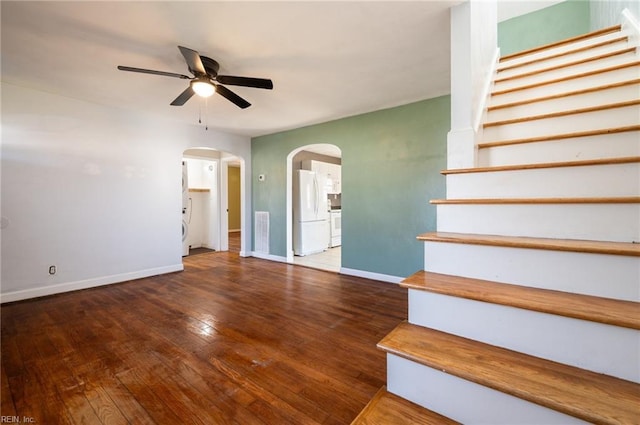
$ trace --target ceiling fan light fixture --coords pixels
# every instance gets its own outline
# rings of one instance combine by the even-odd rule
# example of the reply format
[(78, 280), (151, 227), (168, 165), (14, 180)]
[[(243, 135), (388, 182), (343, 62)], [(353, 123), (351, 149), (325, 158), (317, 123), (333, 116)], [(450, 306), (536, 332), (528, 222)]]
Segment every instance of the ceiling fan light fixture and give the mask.
[(214, 94), (215, 90), (215, 86), (211, 82), (204, 80), (196, 80), (191, 83), (192, 90), (199, 96), (202, 97), (209, 97)]

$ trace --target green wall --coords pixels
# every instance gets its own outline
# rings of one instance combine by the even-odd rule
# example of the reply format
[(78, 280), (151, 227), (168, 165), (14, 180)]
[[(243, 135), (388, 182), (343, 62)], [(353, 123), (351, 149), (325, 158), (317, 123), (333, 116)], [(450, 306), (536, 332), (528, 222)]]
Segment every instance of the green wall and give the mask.
[[(439, 172), (446, 167), (446, 140), (450, 125), (450, 95), (411, 104), (252, 139), (252, 194), (254, 211), (268, 211), (270, 215), (270, 255), (286, 257), (286, 158), (293, 150), (310, 144), (327, 143), (337, 145), (342, 151), (342, 188), (343, 226), (342, 267), (352, 269), (400, 277), (409, 275), (423, 268), (423, 244), (414, 239), (422, 232), (436, 230), (436, 209), (427, 202), (432, 199), (445, 197), (445, 179)], [(498, 27), (498, 43), (504, 55), (588, 32), (590, 27), (590, 6), (588, 0), (569, 0), (541, 10), (501, 22)], [(266, 181), (257, 181), (260, 174), (266, 175)]]
[[(286, 257), (286, 157), (292, 150), (310, 144), (325, 143), (334, 144), (342, 150), (342, 267), (352, 269), (400, 277), (407, 276), (423, 268), (423, 245), (415, 237), (422, 232), (435, 230), (435, 207), (428, 204), (429, 199), (445, 197), (445, 181), (440, 171), (446, 167), (446, 140), (450, 125), (450, 96), (444, 96), (411, 104), (252, 139), (253, 201), (254, 211), (270, 211), (270, 254)], [(258, 181), (258, 174), (266, 174), (265, 182)]]
[(498, 28), (498, 44), (502, 56), (504, 56), (524, 50), (590, 32), (590, 5), (588, 0), (567, 0), (567, 1), (521, 16), (515, 17), (499, 23)]

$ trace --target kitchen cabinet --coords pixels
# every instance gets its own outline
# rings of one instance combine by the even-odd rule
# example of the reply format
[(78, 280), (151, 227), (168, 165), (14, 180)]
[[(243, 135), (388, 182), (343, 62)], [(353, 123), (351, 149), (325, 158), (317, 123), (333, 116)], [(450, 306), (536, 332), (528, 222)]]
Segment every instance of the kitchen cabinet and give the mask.
[(328, 179), (327, 194), (341, 194), (341, 165), (314, 160), (304, 160), (302, 163), (302, 169), (313, 171), (326, 175)]

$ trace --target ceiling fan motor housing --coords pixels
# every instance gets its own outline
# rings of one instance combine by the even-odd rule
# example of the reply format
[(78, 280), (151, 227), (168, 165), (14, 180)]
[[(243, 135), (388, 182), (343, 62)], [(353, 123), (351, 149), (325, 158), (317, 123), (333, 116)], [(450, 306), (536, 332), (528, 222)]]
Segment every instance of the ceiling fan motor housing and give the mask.
[(200, 56), (203, 65), (207, 73), (210, 77), (214, 78), (218, 75), (219, 67), (219, 63), (216, 61), (208, 57), (204, 56)]

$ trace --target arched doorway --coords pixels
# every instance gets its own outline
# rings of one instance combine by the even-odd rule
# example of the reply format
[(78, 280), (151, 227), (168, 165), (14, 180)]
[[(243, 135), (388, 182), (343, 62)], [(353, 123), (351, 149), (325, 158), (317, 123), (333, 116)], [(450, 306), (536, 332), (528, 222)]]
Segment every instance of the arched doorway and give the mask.
[[(230, 246), (229, 241), (229, 208), (230, 196), (241, 205), (233, 205), (240, 210), (233, 213), (240, 216), (239, 222), (234, 219), (234, 233), (231, 246), (238, 251), (242, 250), (241, 236), (244, 226), (244, 206), (242, 202), (244, 191), (244, 180), (239, 177), (243, 174), (244, 166), (244, 160), (231, 154), (208, 148), (192, 148), (184, 151), (182, 159), (183, 167), (182, 244), (183, 257), (197, 250), (228, 251)], [(230, 171), (233, 167), (237, 172), (237, 178), (230, 178)]]
[[(341, 187), (342, 152), (337, 146), (330, 144), (311, 144), (293, 150), (287, 157), (287, 194), (286, 201), (287, 237), (287, 262), (332, 271), (339, 271), (341, 266), (341, 208), (342, 204)], [(327, 187), (326, 191), (320, 191), (320, 199), (315, 209), (326, 209), (327, 213), (308, 220), (299, 210), (299, 198), (300, 192), (305, 190), (297, 183), (301, 181), (301, 174), (309, 174), (316, 175), (321, 178), (319, 186)], [(317, 224), (305, 224), (304, 220), (319, 221), (327, 220), (326, 227), (326, 232), (315, 226), (311, 236), (306, 236), (305, 232), (309, 230), (309, 225), (317, 226)], [(307, 243), (310, 239), (326, 238), (326, 250), (321, 246)], [(318, 187), (318, 182), (314, 181), (314, 187)], [(313, 189), (315, 198), (317, 190)]]

